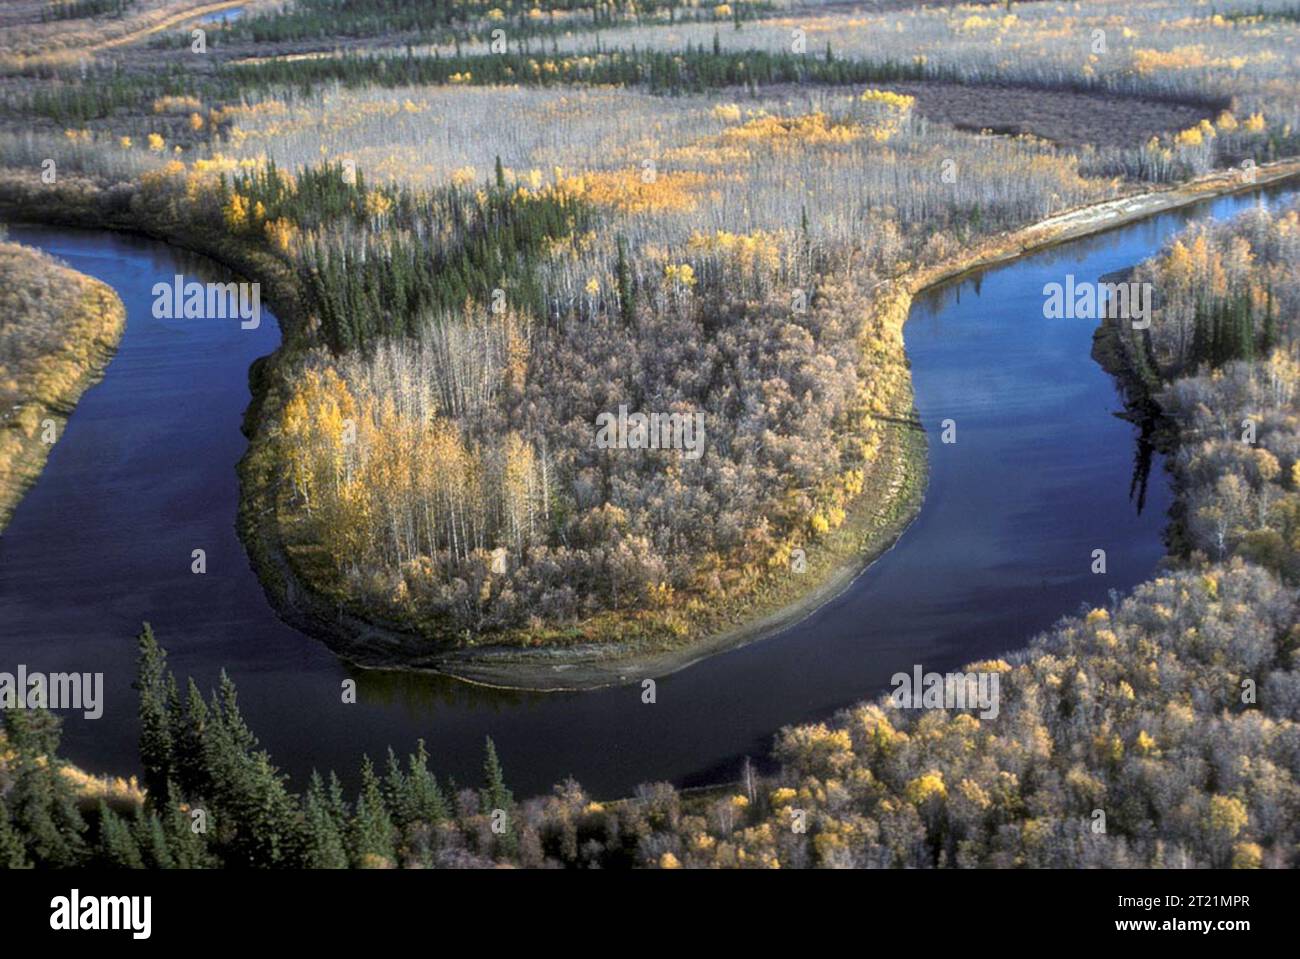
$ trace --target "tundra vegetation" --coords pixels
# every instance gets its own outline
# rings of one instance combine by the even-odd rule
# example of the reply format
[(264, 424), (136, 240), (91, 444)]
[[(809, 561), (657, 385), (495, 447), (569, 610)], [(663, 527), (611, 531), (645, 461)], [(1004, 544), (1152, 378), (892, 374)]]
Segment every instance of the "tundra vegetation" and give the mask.
[(46, 255), (14, 243), (0, 242), (0, 389), (0, 531), (5, 525), (20, 497), (40, 471), (52, 445), (61, 435), (65, 420), (84, 390), (97, 378), (118, 343), (126, 322), (123, 305), (112, 288), (73, 270)]
[[(846, 10), (759, 5), (454, 3), (426, 9), (378, 0), (305, 0), (218, 28), (202, 54), (151, 19), (137, 26), (148, 45), (113, 44), (78, 62), (73, 44), (34, 48), (0, 21), (3, 193), (9, 207), (152, 230), (256, 267), (280, 292), (286, 344), (262, 371), (245, 487), (297, 578), (336, 607), (408, 634), (419, 652), (477, 645), (596, 649), (596, 656), (683, 646), (788, 594), (792, 551), (817, 555), (872, 502), (897, 497), (910, 470), (912, 403), (902, 337), (910, 279), (972, 250), (1004, 250), (1008, 233), (1054, 214), (1232, 166), (1242, 175), (1298, 150), (1294, 4), (1240, 0), (1209, 9), (1178, 0)], [(77, 810), (65, 781), (53, 778), (56, 732), (46, 717), (10, 717), (9, 797), (0, 843), (12, 863), (111, 861), (129, 865), (451, 865), (509, 861), (532, 865), (1293, 865), (1296, 843), (1295, 678), (1289, 498), (1294, 490), (1294, 211), (1230, 237), (1209, 226), (1178, 253), (1220, 263), (1221, 291), (1196, 266), (1167, 293), (1171, 318), (1123, 350), (1178, 427), (1181, 502), (1170, 570), (1126, 599), (1065, 622), (1020, 654), (974, 667), (1002, 674), (998, 719), (870, 704), (778, 736), (775, 772), (722, 795), (684, 796), (663, 783), (603, 805), (571, 783), (521, 804), (510, 797), (491, 749), (483, 791), (438, 788), (421, 753), (380, 773), (366, 762), (355, 802), (327, 779), (294, 796), (240, 718), (232, 688), (180, 696), (148, 631), (142, 639), (142, 758), (149, 798), (134, 811)], [(705, 454), (597, 448), (595, 419), (620, 408), (704, 416)], [(199, 838), (180, 827), (197, 808), (214, 813), (216, 830)], [(960, 117), (938, 89), (982, 90)], [(1236, 448), (1230, 427), (1257, 413), (1255, 440)], [(987, 101), (1035, 102), (1023, 123)], [(39, 182), (42, 160), (55, 160), (58, 182)]]

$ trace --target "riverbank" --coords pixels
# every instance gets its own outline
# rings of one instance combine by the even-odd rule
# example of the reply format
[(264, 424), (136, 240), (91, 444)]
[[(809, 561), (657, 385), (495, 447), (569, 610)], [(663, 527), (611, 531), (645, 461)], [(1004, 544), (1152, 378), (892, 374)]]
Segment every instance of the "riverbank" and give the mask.
[[(765, 610), (745, 624), (714, 634), (687, 648), (648, 656), (632, 656), (613, 661), (555, 661), (570, 650), (552, 651), (549, 656), (530, 651), (477, 649), (465, 654), (444, 654), (427, 664), (417, 664), (412, 668), (429, 668), (468, 681), (495, 686), (543, 691), (590, 688), (676, 672), (712, 655), (763, 639), (795, 624), (838, 595), (897, 541), (918, 511), (924, 498), (925, 454), (924, 436), (920, 434), (911, 449), (891, 452), (900, 475), (921, 480), (920, 490), (901, 490), (893, 520), (869, 529), (866, 543), (858, 552), (835, 550), (838, 563), (809, 591), (780, 609)], [(1099, 203), (1059, 214), (1025, 228), (978, 244), (960, 257), (898, 277), (884, 296), (891, 296), (906, 319), (913, 298), (925, 290), (955, 282), (968, 275), (1068, 241), (1109, 231), (1148, 217), (1214, 197), (1248, 191), (1300, 175), (1300, 160), (1287, 160), (1256, 168), (1249, 180), (1238, 171), (1217, 172), (1177, 186)], [(895, 423), (890, 440), (906, 444)]]
[(125, 308), (116, 293), (105, 284), (59, 264), (54, 258), (14, 243), (0, 243), (0, 296), (6, 323), (0, 342), (7, 362), (0, 369), (0, 519), (1, 533), (24, 494), (41, 474), (54, 443), (62, 436), (68, 418), (85, 391), (100, 380), (125, 330)]
[[(867, 473), (865, 487), (880, 495), (861, 494), (852, 505), (842, 526), (806, 550), (804, 570), (771, 577), (755, 598), (746, 598), (721, 615), (734, 623), (675, 649), (637, 653), (606, 642), (549, 649), (491, 646), (432, 652), (426, 656), (410, 658), (410, 636), (347, 617), (340, 617), (337, 624), (351, 633), (346, 651), (338, 650), (339, 633), (329, 641), (337, 653), (356, 665), (379, 670), (427, 670), (484, 686), (547, 692), (593, 689), (665, 676), (714, 655), (755, 642), (792, 627), (849, 588), (857, 577), (892, 547), (921, 510), (926, 484), (926, 439), (913, 413), (884, 422), (882, 452)], [(295, 604), (301, 610), (312, 594), (302, 590)], [(907, 410), (911, 410), (910, 382), (906, 390)]]
[[(119, 641), (143, 618), (153, 619), (201, 690), (214, 687), (223, 668), (238, 682), (246, 719), (300, 788), (313, 768), (339, 770), (346, 788), (357, 788), (357, 755), (404, 748), (437, 728), (436, 770), (469, 781), (481, 768), (484, 735), (497, 743), (517, 796), (550, 794), (555, 780), (572, 774), (596, 798), (627, 796), (643, 781), (698, 785), (736, 779), (744, 756), (769, 756), (772, 731), (794, 723), (820, 722), (919, 663), (939, 671), (1003, 656), (1083, 602), (1109, 609), (1108, 589), (1125, 595), (1158, 568), (1173, 490), (1157, 457), (1145, 509), (1135, 513), (1130, 481), (1134, 468), (1134, 430), (1116, 417), (1115, 384), (1088, 356), (1095, 322), (1025, 324), (1041, 307), (1040, 285), (1066, 271), (1095, 278), (1150, 259), (1184, 225), (1209, 214), (1224, 218), (1256, 205), (1259, 193), (1205, 203), (1023, 259), (916, 300), (906, 334), (917, 406), (927, 424), (956, 416), (962, 442), (931, 445), (925, 506), (904, 537), (847, 590), (795, 627), (734, 652), (708, 658), (658, 684), (661, 709), (637, 708), (641, 691), (635, 683), (555, 697), (473, 685), (433, 673), (352, 671), (320, 643), (287, 625), (265, 601), (232, 522), (242, 496), (234, 465), (248, 448), (238, 428), (249, 403), (246, 372), (279, 343), (272, 323), (247, 333), (223, 324), (194, 325), (180, 351), (171, 325), (147, 318), (154, 274), (186, 273), (230, 282), (176, 248), (101, 231), (15, 228), (13, 234), (115, 287), (132, 319), (104, 383), (82, 399), (71, 448), (54, 457), (23, 506), (33, 521), (10, 526), (0, 576), (0, 618), (13, 625), (6, 644), (10, 661), (31, 661), (30, 636), (41, 636), (42, 663), (105, 673), (107, 695), (131, 714), (129, 652)], [(89, 722), (70, 717), (64, 727), (67, 758), (92, 771), (139, 771), (134, 724)], [(163, 503), (181, 505), (189, 533), (176, 544), (207, 543), (211, 576), (197, 590), (187, 564), (138, 530), (154, 529)], [(1122, 559), (1101, 583), (1079, 560), (1097, 543)], [(339, 682), (356, 679), (361, 710), (337, 707)], [(203, 403), (203, 429), (192, 430), (181, 412)], [(104, 582), (101, 558), (110, 554), (120, 574)], [(140, 454), (127, 463), (112, 454), (125, 442)], [(172, 509), (157, 530), (175, 530), (181, 514)], [(1044, 571), (1074, 570), (1068, 579), (1044, 581)], [(79, 482), (80, 464), (104, 464)], [(1270, 197), (1292, 192), (1290, 183), (1266, 190)], [(107, 492), (116, 508), (99, 510)]]
[[(291, 299), (291, 278), (282, 277), (290, 289), (270, 297), (284, 332), (285, 345), (252, 369), (254, 399), (244, 425), (251, 444), (239, 468), (245, 491), (241, 499), (240, 530), (253, 564), (278, 613), (292, 625), (326, 642), (341, 659), (372, 669), (429, 671), (491, 686), (548, 691), (592, 688), (665, 675), (719, 652), (765, 638), (797, 622), (842, 592), (862, 571), (894, 544), (918, 510), (925, 488), (925, 442), (911, 415), (910, 381), (905, 395), (889, 406), (897, 415), (887, 422), (886, 441), (867, 489), (890, 491), (873, 502), (859, 495), (842, 527), (808, 553), (808, 567), (801, 576), (785, 575), (781, 585), (728, 612), (729, 621), (703, 638), (669, 650), (644, 651), (611, 644), (546, 649), (499, 646), (428, 650), (428, 642), (352, 615), (330, 599), (305, 586), (280, 542), (273, 499), (276, 477), (263, 427), (277, 404), (285, 363), (304, 324)], [(899, 277), (877, 295), (876, 302), (890, 302), (901, 330), (913, 293), (1037, 249), (1120, 226), (1152, 214), (1222, 194), (1246, 190), (1300, 173), (1300, 164), (1294, 162), (1258, 168), (1254, 184), (1231, 174), (1217, 174), (1180, 187), (1110, 201), (1067, 213), (976, 246), (957, 260)], [(208, 243), (192, 234), (177, 238), (180, 245), (205, 252), (252, 275), (262, 275), (253, 255), (228, 243)], [(167, 230), (154, 227), (149, 234), (172, 241)], [(93, 225), (122, 227), (102, 221)]]
[[(317, 588), (298, 565), (284, 541), (277, 506), (279, 472), (266, 427), (282, 404), (290, 362), (298, 353), (307, 330), (295, 279), (282, 262), (249, 244), (154, 217), (142, 218), (139, 209), (97, 202), (98, 191), (87, 183), (67, 186), (62, 203), (41, 203), (42, 190), (18, 178), (0, 180), (0, 213), (19, 219), (138, 233), (207, 256), (263, 284), (263, 301), (275, 312), (283, 338), (280, 347), (249, 370), (252, 398), (242, 425), (250, 445), (238, 465), (242, 492), (237, 526), (252, 565), (273, 607), (285, 622), (323, 642), (346, 663), (373, 670), (425, 670), (483, 684), (524, 689), (558, 690), (594, 688), (672, 672), (714, 653), (739, 646), (791, 626), (845, 589), (868, 564), (890, 548), (919, 511), (925, 485), (925, 440), (914, 417), (910, 379), (904, 370), (880, 417), (880, 453), (864, 470), (863, 487), (885, 495), (855, 497), (841, 525), (806, 546), (806, 564), (796, 575), (792, 566), (766, 576), (759, 587), (700, 618), (709, 625), (707, 639), (651, 649), (661, 638), (642, 643), (595, 642), (540, 649), (501, 645), (430, 649), (429, 639), (350, 611)], [(871, 321), (897, 340), (898, 364), (905, 363), (900, 335), (910, 301), (902, 292), (878, 297)]]
[[(370, 670), (429, 671), (484, 685), (540, 691), (592, 689), (674, 672), (715, 653), (741, 646), (793, 625), (847, 588), (865, 567), (889, 549), (919, 512), (925, 487), (925, 440), (914, 411), (910, 380), (905, 374), (884, 405), (891, 413), (877, 417), (881, 438), (880, 454), (864, 468), (863, 488), (881, 495), (857, 495), (840, 526), (806, 545), (802, 565), (784, 564), (730, 604), (713, 608), (697, 620), (707, 631), (705, 639), (683, 639), (666, 649), (660, 636), (644, 641), (601, 640), (550, 647), (529, 647), (499, 643), (452, 648), (434, 646), (428, 638), (356, 612), (314, 588), (293, 549), (286, 547), (276, 501), (278, 469), (263, 433), (255, 433), (240, 468), (245, 490), (240, 528), (266, 590), (281, 616), (294, 627), (323, 640), (344, 661)], [(896, 295), (878, 298), (871, 323), (890, 330), (898, 339), (901, 364), (901, 329), (911, 299)], [(262, 397), (268, 409), (278, 402), (272, 387)]]

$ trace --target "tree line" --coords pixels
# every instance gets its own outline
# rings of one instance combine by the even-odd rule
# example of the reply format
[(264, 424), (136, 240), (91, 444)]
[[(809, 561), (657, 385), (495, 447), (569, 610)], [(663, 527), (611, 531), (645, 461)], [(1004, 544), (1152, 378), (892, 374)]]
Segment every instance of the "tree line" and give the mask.
[(0, 762), (0, 866), (11, 868), (336, 868), (426, 864), (480, 864), (517, 855), (520, 829), (517, 810), (491, 740), (486, 742), (483, 788), (461, 790), (453, 783), (440, 784), (430, 771), (423, 741), (403, 763), (390, 749), (382, 769), (364, 757), (356, 797), (346, 796), (338, 776), (313, 774), (304, 792), (295, 794), (241, 716), (235, 686), (223, 672), (218, 688), (205, 698), (191, 679), (183, 692), (166, 664), (166, 656), (147, 623), (138, 638), (137, 680), (144, 801), (113, 809), (106, 801), (88, 805), (58, 755), (60, 722), (48, 710), (4, 710), (4, 757)]

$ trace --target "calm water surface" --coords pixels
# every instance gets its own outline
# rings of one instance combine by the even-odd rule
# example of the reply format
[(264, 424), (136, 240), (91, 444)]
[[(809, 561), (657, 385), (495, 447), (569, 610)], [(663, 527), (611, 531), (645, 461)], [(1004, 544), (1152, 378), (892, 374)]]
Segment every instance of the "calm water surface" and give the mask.
[[(1194, 214), (1226, 215), (1283, 196), (1278, 192), (1226, 198), (1041, 253), (919, 297), (905, 331), (919, 411), (930, 437), (931, 475), (924, 508), (897, 546), (834, 600), (800, 623), (763, 642), (714, 657), (660, 681), (656, 705), (642, 705), (639, 686), (570, 694), (523, 694), (488, 690), (434, 677), (358, 674), (360, 704), (343, 705), (339, 683), (353, 674), (320, 643), (283, 624), (267, 603), (234, 530), (238, 488), (235, 466), (247, 444), (238, 427), (249, 397), (247, 368), (278, 345), (278, 326), (265, 310), (259, 330), (241, 330), (237, 321), (158, 320), (151, 315), (151, 285), (176, 274), (226, 280), (228, 271), (159, 243), (102, 232), (13, 227), (10, 238), (41, 248), (115, 287), (128, 309), (127, 331), (103, 381), (84, 395), (41, 476), (0, 538), (0, 670), (104, 672), (106, 712), (100, 720), (66, 719), (64, 754), (93, 771), (137, 771), (133, 638), (142, 620), (151, 621), (179, 676), (192, 675), (207, 689), (225, 668), (237, 683), (245, 716), (277, 761), (298, 783), (313, 767), (353, 778), (361, 753), (404, 752), (423, 736), (440, 774), (478, 782), (484, 736), (494, 737), (516, 794), (535, 794), (571, 774), (599, 796), (624, 794), (638, 782), (666, 779), (685, 786), (733, 777), (745, 755), (763, 756), (781, 725), (819, 718), (886, 688), (891, 674), (917, 664), (940, 671), (1016, 648), (1064, 614), (1145, 580), (1159, 560), (1171, 494), (1161, 460), (1155, 456), (1141, 511), (1131, 490), (1138, 443), (1112, 380), (1091, 360), (1092, 321), (1043, 319), (1041, 287), (1070, 273), (1089, 281), (1147, 258)], [(1091, 552), (1107, 550), (1108, 575), (1090, 574)], [(938, 443), (939, 423), (956, 420), (957, 444)], [(189, 572), (194, 548), (207, 550), (207, 575)]]

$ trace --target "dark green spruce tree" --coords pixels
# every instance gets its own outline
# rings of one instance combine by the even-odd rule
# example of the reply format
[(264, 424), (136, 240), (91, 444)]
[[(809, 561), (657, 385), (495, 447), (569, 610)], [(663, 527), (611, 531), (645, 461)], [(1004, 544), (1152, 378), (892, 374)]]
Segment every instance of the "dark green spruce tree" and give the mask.
[(168, 850), (177, 869), (216, 868), (222, 862), (209, 848), (206, 834), (195, 831), (195, 822), (190, 814), (193, 810), (188, 810), (179, 803), (173, 803), (162, 818), (162, 826)]
[(635, 292), (632, 281), (630, 268), (628, 260), (625, 240), (621, 235), (617, 240), (616, 283), (621, 316), (624, 324), (630, 328), (636, 328), (636, 309)]
[(99, 825), (99, 838), (97, 856), (99, 863), (110, 868), (139, 869), (144, 868), (144, 860), (131, 827), (101, 800), (98, 811)]
[(137, 680), (133, 684), (139, 695), (138, 711), (140, 723), (139, 749), (143, 772), (143, 783), (150, 801), (164, 809), (170, 798), (166, 794), (167, 785), (172, 776), (172, 730), (169, 706), (168, 672), (166, 665), (166, 654), (156, 641), (150, 624), (146, 622), (138, 636)]
[(313, 771), (304, 800), (304, 821), (305, 841), (303, 857), (303, 864), (306, 868), (319, 869), (346, 869), (349, 863), (343, 831), (344, 823), (335, 815), (330, 798), (318, 773)]
[(155, 869), (171, 869), (176, 867), (176, 861), (171, 852), (163, 824), (156, 810), (138, 807), (132, 827), (132, 834), (139, 849), (146, 868)]
[(504, 832), (493, 830), (496, 840), (496, 855), (511, 860), (518, 852), (518, 831), (516, 821), (516, 810), (512, 794), (505, 784), (504, 774), (493, 742), (489, 736), (486, 740), (484, 766), (484, 786), (481, 792), (481, 803), (485, 814), (494, 819), (504, 814)]
[(362, 784), (352, 825), (352, 849), (355, 864), (364, 867), (396, 865), (395, 828), (384, 801), (383, 791), (370, 758), (365, 756), (361, 772)]
[(84, 837), (88, 828), (78, 809), (74, 789), (61, 773), (62, 764), (57, 758), (60, 735), (60, 721), (46, 710), (11, 710), (4, 710), (5, 734), (10, 754), (6, 761), (6, 776), (10, 784), (4, 800), (8, 806), (13, 830), (23, 843), (25, 859), (35, 865), (62, 869), (85, 864), (89, 851)]
[(254, 868), (292, 867), (301, 861), (302, 837), (298, 801), (286, 790), (285, 779), (263, 750), (239, 711), (235, 686), (223, 670), (218, 693), (214, 694), (209, 707), (210, 720), (204, 742), (207, 771), (212, 784), (211, 808), (204, 809), (217, 836), (217, 849), (227, 865)]
[(428, 767), (428, 756), (423, 738), (417, 742), (417, 752), (410, 756), (408, 762), (409, 770), (408, 777), (410, 801), (413, 805), (416, 820), (432, 825), (445, 821), (449, 815), (448, 804), (433, 774)]
[(16, 869), (29, 868), (31, 865), (26, 856), (25, 844), (17, 832), (12, 821), (7, 804), (4, 799), (0, 796), (0, 869)]

